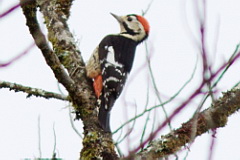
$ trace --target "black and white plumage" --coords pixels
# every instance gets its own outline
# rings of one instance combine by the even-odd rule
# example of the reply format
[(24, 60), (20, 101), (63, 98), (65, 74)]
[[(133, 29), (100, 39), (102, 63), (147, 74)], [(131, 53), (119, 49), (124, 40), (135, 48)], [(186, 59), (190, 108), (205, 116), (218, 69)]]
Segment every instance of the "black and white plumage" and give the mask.
[(100, 43), (95, 50), (88, 63), (86, 67), (87, 72), (87, 76), (94, 79), (94, 88), (96, 95), (99, 100), (99, 114), (98, 116), (99, 122), (104, 131), (111, 132), (109, 123), (110, 117), (110, 112), (117, 98), (118, 98), (122, 91), (128, 75), (130, 73), (133, 63), (136, 49), (137, 45), (147, 38), (149, 30), (149, 25), (145, 18), (141, 16), (137, 15), (117, 16), (115, 14), (111, 14), (118, 20), (121, 28), (121, 32), (119, 34), (106, 36)]

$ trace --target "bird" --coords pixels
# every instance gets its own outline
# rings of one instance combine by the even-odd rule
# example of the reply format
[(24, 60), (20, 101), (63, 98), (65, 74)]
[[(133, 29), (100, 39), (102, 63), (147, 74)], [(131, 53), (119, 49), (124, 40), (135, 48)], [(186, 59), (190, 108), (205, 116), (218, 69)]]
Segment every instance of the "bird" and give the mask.
[(86, 71), (87, 77), (93, 79), (93, 86), (95, 94), (97, 98), (98, 112), (98, 120), (101, 127), (105, 132), (111, 132), (110, 125), (110, 112), (115, 102), (120, 95), (124, 87), (124, 85), (131, 70), (134, 60), (136, 48), (140, 43), (147, 39), (149, 34), (150, 28), (148, 21), (142, 16), (135, 14), (130, 14), (123, 16), (119, 16), (115, 14), (110, 13), (118, 22), (120, 26), (120, 33), (116, 34), (110, 34), (104, 37), (99, 44), (95, 49), (89, 59), (86, 65)]

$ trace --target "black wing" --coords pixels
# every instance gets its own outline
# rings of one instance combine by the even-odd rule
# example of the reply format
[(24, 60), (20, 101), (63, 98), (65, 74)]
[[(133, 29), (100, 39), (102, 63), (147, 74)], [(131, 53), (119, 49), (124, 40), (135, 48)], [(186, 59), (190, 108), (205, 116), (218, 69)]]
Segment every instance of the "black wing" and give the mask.
[(103, 87), (102, 92), (100, 98), (100, 104), (99, 116), (98, 116), (100, 124), (105, 131), (110, 131), (109, 121), (110, 117), (110, 112), (117, 98), (118, 98), (122, 91), (127, 78), (127, 76), (130, 71), (132, 67), (136, 46), (133, 41), (123, 37), (119, 36), (106, 36), (102, 41), (99, 46), (99, 57), (102, 74), (103, 83)]

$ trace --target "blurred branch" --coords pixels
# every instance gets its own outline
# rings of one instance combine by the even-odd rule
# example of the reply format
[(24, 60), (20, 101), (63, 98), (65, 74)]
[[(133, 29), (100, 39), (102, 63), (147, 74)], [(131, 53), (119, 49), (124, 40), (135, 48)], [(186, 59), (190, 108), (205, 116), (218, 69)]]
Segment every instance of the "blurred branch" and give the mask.
[[(239, 50), (240, 44), (238, 44), (235, 49), (235, 50), (228, 61), (229, 61), (229, 62), (225, 68), (217, 79), (213, 84), (214, 85), (212, 85), (210, 90), (213, 90), (217, 85), (223, 77), (228, 70), (231, 65), (231, 63), (230, 63), (234, 57), (235, 57)], [(201, 103), (200, 106), (203, 106), (204, 102), (205, 103), (207, 99), (210, 95), (210, 93), (208, 93), (204, 98)]]
[(209, 150), (208, 160), (212, 160), (212, 158), (214, 154), (214, 148), (216, 145), (216, 137), (217, 133), (216, 129), (212, 129), (211, 136), (211, 142)]
[(0, 19), (8, 15), (15, 10), (20, 7), (20, 4), (17, 4), (13, 6), (8, 9), (2, 13), (0, 13)]
[[(147, 125), (150, 119), (149, 116), (150, 118), (150, 113), (152, 112), (148, 112), (147, 118), (146, 118), (144, 126), (141, 137), (140, 141), (140, 145), (143, 141), (143, 139), (145, 135), (147, 129)], [(141, 149), (143, 149), (142, 147)]]
[(38, 97), (42, 97), (47, 99), (54, 98), (60, 100), (68, 101), (70, 100), (69, 97), (66, 96), (61, 94), (51, 92), (42, 90), (42, 89), (35, 88), (29, 87), (14, 83), (4, 81), (0, 81), (0, 88), (9, 88), (9, 90), (12, 90), (16, 92), (23, 92), (28, 94), (27, 97), (35, 96)]
[(175, 130), (166, 135), (161, 136), (161, 140), (157, 140), (153, 141), (142, 151), (138, 153), (136, 158), (145, 159), (143, 158), (151, 159), (163, 157), (174, 153), (180, 150), (184, 146), (192, 141), (191, 136), (192, 127), (196, 127), (197, 132), (196, 133), (196, 137), (201, 135), (207, 132), (211, 129), (215, 129), (218, 128), (223, 127), (227, 124), (227, 120), (229, 116), (236, 112), (240, 109), (240, 89), (233, 89), (225, 93), (224, 92), (222, 97), (217, 100), (207, 109), (199, 113), (197, 121), (197, 125), (193, 125), (195, 120), (194, 117), (187, 122), (182, 124), (181, 128)]
[[(128, 130), (126, 134), (124, 135), (122, 139), (118, 138), (120, 139), (115, 143), (115, 145), (119, 145), (122, 141), (123, 142), (124, 139), (125, 141), (126, 137), (127, 139), (130, 134), (131, 134), (136, 123), (136, 120), (134, 120), (132, 125)], [(137, 114), (137, 105), (135, 102), (135, 117)]]
[(52, 159), (56, 159), (56, 141), (57, 143), (56, 134), (55, 127), (55, 123), (53, 123), (53, 131), (54, 139), (54, 143), (53, 152)]
[(82, 135), (81, 135), (77, 129), (74, 124), (72, 115), (71, 110), (71, 106), (70, 105), (68, 106), (69, 110), (69, 115), (70, 123), (72, 128), (75, 132), (80, 138), (81, 139), (83, 139)]
[(236, 83), (232, 88), (240, 88), (240, 81)]
[(41, 144), (41, 119), (39, 114), (38, 119), (38, 144), (39, 156), (40, 160), (42, 157)]
[[(148, 112), (147, 118), (146, 118), (142, 133), (140, 140), (140, 145), (143, 141), (143, 139), (145, 135), (148, 123), (149, 123), (150, 117), (149, 119), (150, 115), (151, 112)], [(149, 85), (150, 85), (148, 82), (147, 89), (146, 102), (145, 106), (145, 110), (146, 110), (149, 103), (149, 89), (150, 91)], [(153, 128), (154, 124), (154, 122), (152, 126)]]
[[(0, 13), (0, 19), (8, 15), (20, 7), (20, 4), (18, 3), (14, 5), (2, 13)], [(24, 5), (30, 2), (31, 4), (31, 1), (34, 1), (32, 0), (25, 0), (21, 2), (21, 5), (25, 4)]]
[[(159, 90), (158, 89), (155, 79), (151, 65), (151, 62), (149, 57), (147, 56), (149, 55), (147, 43), (145, 42), (146, 57), (147, 61), (148, 68), (151, 80), (154, 88), (155, 94), (160, 104), (163, 104), (161, 99)], [(164, 105), (161, 106), (161, 107), (165, 116), (166, 120), (168, 117), (168, 115), (166, 110), (164, 106)], [(170, 130), (172, 130), (171, 122), (169, 120), (168, 125)]]
[(184, 84), (177, 92), (177, 93), (173, 95), (170, 99), (166, 101), (161, 104), (157, 105), (154, 106), (149, 108), (149, 109), (144, 110), (143, 112), (139, 114), (127, 121), (114, 131), (113, 134), (117, 133), (120, 129), (129, 123), (133, 122), (131, 121), (136, 121), (134, 120), (141, 117), (146, 113), (152, 111), (152, 110), (162, 106), (170, 102), (177, 97), (186, 86), (190, 83), (194, 76), (196, 71), (197, 66), (197, 62), (198, 60), (197, 58), (194, 69), (190, 77)]
[[(214, 78), (216, 78), (216, 76), (220, 74), (220, 73), (226, 66), (231, 65), (240, 57), (240, 52), (237, 53), (235, 57), (232, 58), (230, 62), (224, 64), (218, 68), (218, 70), (213, 73), (212, 73), (210, 77), (206, 79), (204, 78), (203, 77), (202, 82), (196, 90), (187, 98), (185, 102), (184, 102), (180, 105), (170, 114), (169, 118), (165, 120), (162, 124), (158, 126), (156, 130), (152, 133), (151, 134), (143, 143), (130, 152), (129, 156), (131, 156), (138, 151), (150, 141), (152, 141), (161, 130), (167, 125), (168, 121), (170, 121), (186, 107), (190, 102), (200, 94), (202, 93), (202, 89), (203, 89), (205, 85), (207, 85), (208, 82), (213, 81)], [(197, 119), (201, 118), (201, 117), (200, 113), (197, 118)], [(198, 136), (198, 130), (196, 133), (196, 136)], [(227, 101), (228, 101), (228, 99), (223, 99)], [(195, 120), (195, 117), (193, 117), (193, 120)], [(210, 116), (211, 119), (211, 117), (215, 118), (212, 116)], [(199, 126), (195, 126), (193, 127), (197, 127)], [(213, 106), (215, 104), (214, 102)], [(229, 112), (233, 110), (228, 111)], [(191, 133), (190, 133), (191, 135), (193, 134)], [(236, 87), (235, 89), (237, 89)], [(225, 102), (227, 103), (229, 102)], [(215, 121), (214, 123), (216, 123)], [(234, 97), (235, 99), (235, 96)], [(240, 102), (240, 99), (239, 100)], [(225, 117), (226, 119), (226, 116)]]
[(21, 53), (7, 62), (5, 63), (0, 63), (0, 68), (3, 67), (9, 66), (9, 65), (18, 60), (25, 55), (30, 52), (30, 50), (34, 48), (35, 47), (35, 43), (33, 43), (30, 45)]
[(148, 12), (151, 7), (154, 0), (151, 0), (148, 5), (146, 9), (144, 10), (142, 10), (142, 16), (145, 16)]

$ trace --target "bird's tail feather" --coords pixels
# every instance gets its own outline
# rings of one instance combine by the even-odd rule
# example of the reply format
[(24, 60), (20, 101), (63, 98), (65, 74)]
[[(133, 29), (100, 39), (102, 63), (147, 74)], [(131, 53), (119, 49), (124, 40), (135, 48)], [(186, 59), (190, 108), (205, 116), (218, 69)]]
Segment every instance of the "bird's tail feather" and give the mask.
[(110, 125), (110, 111), (106, 110), (102, 105), (100, 108), (98, 117), (100, 125), (103, 129), (103, 130), (107, 132), (111, 132)]

